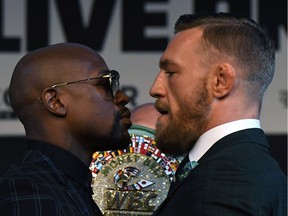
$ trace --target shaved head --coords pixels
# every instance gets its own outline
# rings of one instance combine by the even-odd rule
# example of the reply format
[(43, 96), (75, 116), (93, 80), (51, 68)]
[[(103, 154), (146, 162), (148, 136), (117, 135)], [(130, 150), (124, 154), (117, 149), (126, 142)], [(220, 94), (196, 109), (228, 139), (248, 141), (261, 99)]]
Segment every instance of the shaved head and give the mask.
[[(100, 55), (89, 47), (83, 45), (70, 43), (61, 43), (38, 49), (27, 54), (19, 61), (14, 70), (9, 89), (9, 95), (11, 106), (21, 121), (24, 123), (26, 117), (30, 118), (26, 110), (27, 110), (36, 103), (39, 103), (39, 99), (43, 90), (48, 87), (56, 83), (77, 79), (76, 77), (84, 74), (79, 72), (85, 70), (90, 71), (101, 65), (107, 67), (104, 61)], [(82, 63), (86, 61), (86, 65)]]
[(132, 113), (131, 116), (131, 122), (133, 123), (131, 124), (144, 126), (150, 128), (154, 130), (156, 129), (156, 123), (158, 118), (161, 114), (155, 108), (153, 103), (146, 103), (135, 108)]

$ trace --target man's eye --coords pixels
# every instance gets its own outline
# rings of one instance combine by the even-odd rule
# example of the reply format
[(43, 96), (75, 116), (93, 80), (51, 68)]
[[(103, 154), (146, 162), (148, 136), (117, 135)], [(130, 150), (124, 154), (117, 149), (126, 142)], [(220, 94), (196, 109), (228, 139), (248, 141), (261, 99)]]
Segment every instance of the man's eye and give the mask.
[(107, 79), (96, 79), (92, 81), (92, 84), (96, 86), (99, 85), (107, 85), (107, 82), (109, 85), (109, 80)]
[(94, 84), (97, 86), (103, 86), (103, 88), (108, 89), (110, 88), (110, 84), (109, 79), (100, 79), (102, 80), (98, 80), (98, 82)]
[(169, 77), (173, 76), (175, 73), (176, 72), (170, 71), (166, 71), (165, 74)]

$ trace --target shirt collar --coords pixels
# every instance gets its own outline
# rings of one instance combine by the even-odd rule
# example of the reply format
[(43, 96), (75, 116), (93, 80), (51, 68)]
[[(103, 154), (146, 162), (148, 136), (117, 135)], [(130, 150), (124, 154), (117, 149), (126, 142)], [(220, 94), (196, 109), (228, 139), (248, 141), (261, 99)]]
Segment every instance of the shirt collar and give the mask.
[(39, 141), (33, 140), (29, 140), (27, 141), (28, 147), (28, 149), (32, 149), (40, 151), (42, 153), (48, 157), (53, 163), (57, 169), (62, 171), (80, 185), (83, 189), (91, 191), (92, 174), (88, 167), (78, 158), (74, 155), (66, 150), (63, 149), (51, 144)]
[(138, 125), (132, 125), (128, 130), (129, 134), (135, 134), (145, 136), (147, 136), (151, 138), (155, 138), (154, 137), (155, 130), (149, 128), (144, 126)]
[(257, 119), (241, 119), (243, 120), (239, 120), (223, 124), (209, 130), (200, 136), (191, 150), (190, 149), (189, 156), (189, 160), (192, 161), (198, 161), (213, 145), (215, 143), (222, 138), (234, 132), (246, 129), (255, 128), (260, 128), (260, 121)]

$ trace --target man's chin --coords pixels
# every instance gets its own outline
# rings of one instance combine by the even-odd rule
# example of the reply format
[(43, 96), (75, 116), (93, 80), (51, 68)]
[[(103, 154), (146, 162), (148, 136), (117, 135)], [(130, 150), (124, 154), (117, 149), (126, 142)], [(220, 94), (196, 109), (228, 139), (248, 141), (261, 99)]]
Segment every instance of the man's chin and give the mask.
[(182, 140), (179, 135), (180, 134), (175, 135), (175, 131), (177, 134), (177, 132), (176, 128), (169, 128), (167, 131), (166, 129), (162, 127), (163, 128), (157, 128), (155, 136), (156, 145), (159, 149), (159, 150), (165, 154), (170, 156), (177, 157), (187, 153), (187, 149), (182, 145), (181, 140)]
[(109, 150), (119, 150), (127, 148), (131, 142), (131, 139), (129, 134), (127, 131), (127, 134), (123, 134), (123, 136), (121, 140), (116, 141), (112, 143), (111, 144), (111, 149)]

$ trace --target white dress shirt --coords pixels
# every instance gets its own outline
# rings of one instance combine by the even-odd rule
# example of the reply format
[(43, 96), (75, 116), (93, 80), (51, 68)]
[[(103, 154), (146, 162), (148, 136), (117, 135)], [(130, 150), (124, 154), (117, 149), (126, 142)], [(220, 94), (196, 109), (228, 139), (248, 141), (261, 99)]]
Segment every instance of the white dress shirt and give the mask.
[(226, 136), (237, 131), (253, 128), (261, 128), (260, 125), (260, 121), (257, 119), (242, 119), (244, 120), (239, 120), (223, 124), (209, 130), (200, 136), (191, 150), (190, 149), (189, 156), (189, 160), (192, 161), (198, 161), (217, 141)]

